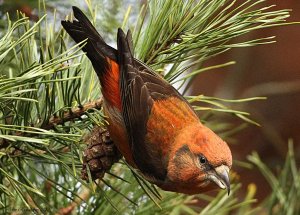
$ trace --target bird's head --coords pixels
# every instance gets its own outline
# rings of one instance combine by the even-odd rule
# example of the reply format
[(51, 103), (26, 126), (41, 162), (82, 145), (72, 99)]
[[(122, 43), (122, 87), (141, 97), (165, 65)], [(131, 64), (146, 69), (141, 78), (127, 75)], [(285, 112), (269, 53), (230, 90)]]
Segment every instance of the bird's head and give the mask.
[(195, 194), (215, 189), (218, 187), (223, 189), (227, 189), (229, 195), (230, 190), (229, 171), (232, 165), (232, 157), (231, 152), (227, 144), (211, 130), (200, 123), (188, 126), (179, 132), (179, 133), (175, 138), (174, 147), (171, 152), (168, 163), (167, 181), (165, 188), (171, 191), (173, 191), (190, 194)]

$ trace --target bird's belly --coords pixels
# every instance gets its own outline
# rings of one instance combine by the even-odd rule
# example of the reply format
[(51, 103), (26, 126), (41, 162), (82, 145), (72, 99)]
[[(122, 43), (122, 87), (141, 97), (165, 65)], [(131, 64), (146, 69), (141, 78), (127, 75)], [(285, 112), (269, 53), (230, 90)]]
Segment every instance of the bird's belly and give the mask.
[(105, 104), (104, 107), (104, 112), (108, 119), (107, 118), (108, 123), (107, 127), (111, 137), (118, 149), (125, 158), (127, 163), (128, 163), (132, 166), (135, 167), (134, 160), (133, 162), (132, 154), (127, 136), (126, 129), (121, 112), (118, 109)]

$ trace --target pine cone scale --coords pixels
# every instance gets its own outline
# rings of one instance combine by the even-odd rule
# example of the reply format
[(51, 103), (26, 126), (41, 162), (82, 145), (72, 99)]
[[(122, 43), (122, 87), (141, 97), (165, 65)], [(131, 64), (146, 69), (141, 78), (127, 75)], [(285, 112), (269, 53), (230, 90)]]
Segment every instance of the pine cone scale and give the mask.
[(83, 154), (83, 164), (81, 174), (81, 178), (84, 180), (88, 180), (88, 173), (87, 166), (88, 166), (91, 174), (92, 180), (101, 179), (104, 177), (105, 172), (110, 170), (113, 164), (117, 162), (121, 157), (121, 155), (117, 148), (114, 144), (108, 132), (104, 130), (100, 127), (94, 127), (90, 134), (85, 138), (85, 141), (88, 145), (86, 149)]

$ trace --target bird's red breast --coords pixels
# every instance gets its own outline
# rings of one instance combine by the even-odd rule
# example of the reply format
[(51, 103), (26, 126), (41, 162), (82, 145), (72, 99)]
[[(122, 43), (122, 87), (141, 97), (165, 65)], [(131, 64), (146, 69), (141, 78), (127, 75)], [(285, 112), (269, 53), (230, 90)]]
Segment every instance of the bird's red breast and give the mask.
[(159, 100), (155, 101), (152, 107), (147, 124), (147, 129), (146, 142), (154, 144), (153, 148), (154, 147), (160, 148), (164, 156), (169, 153), (169, 149), (173, 146), (169, 146), (174, 142), (174, 139), (178, 133), (180, 133), (182, 128), (183, 128), (194, 123), (200, 123), (197, 117), (187, 104), (180, 99), (174, 97), (170, 97), (163, 100)]

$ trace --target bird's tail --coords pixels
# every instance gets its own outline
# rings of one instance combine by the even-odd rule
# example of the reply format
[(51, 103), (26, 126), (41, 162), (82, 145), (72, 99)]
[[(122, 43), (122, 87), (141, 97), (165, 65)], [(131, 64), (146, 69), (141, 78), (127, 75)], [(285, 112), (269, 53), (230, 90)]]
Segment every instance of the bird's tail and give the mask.
[(78, 20), (73, 20), (72, 22), (68, 21), (62, 21), (61, 23), (64, 28), (77, 44), (87, 39), (85, 46), (82, 49), (86, 54), (92, 63), (95, 70), (100, 80), (106, 71), (109, 71), (110, 63), (109, 64), (108, 59), (116, 61), (117, 55), (117, 51), (113, 48), (106, 44), (101, 36), (89, 20), (81, 10), (73, 5), (73, 9), (74, 17)]

